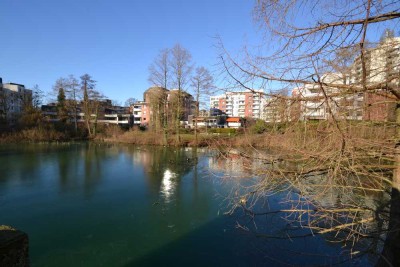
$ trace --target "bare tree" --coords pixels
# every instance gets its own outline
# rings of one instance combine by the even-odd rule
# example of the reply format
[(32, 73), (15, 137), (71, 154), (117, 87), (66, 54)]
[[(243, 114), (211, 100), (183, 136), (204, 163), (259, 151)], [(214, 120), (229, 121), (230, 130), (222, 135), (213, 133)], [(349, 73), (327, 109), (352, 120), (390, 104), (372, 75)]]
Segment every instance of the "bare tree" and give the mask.
[(162, 87), (150, 87), (145, 93), (145, 99), (150, 109), (150, 128), (156, 132), (158, 132), (162, 129), (165, 137), (167, 129), (166, 127), (168, 121), (166, 121), (168, 116), (166, 112), (167, 101), (167, 90)]
[(149, 66), (149, 74), (148, 81), (154, 86), (160, 86), (166, 89), (168, 89), (170, 84), (170, 77), (171, 73), (169, 64), (170, 54), (170, 50), (168, 49), (164, 49), (159, 52), (158, 56), (154, 59), (153, 63)]
[(96, 90), (91, 90), (90, 93), (90, 101), (92, 112), (92, 113), (94, 116), (92, 132), (93, 136), (96, 136), (97, 132), (98, 119), (100, 114), (101, 102), (105, 97), (102, 93)]
[[(171, 55), (170, 49), (164, 49), (159, 52), (158, 56), (154, 60), (154, 62), (150, 65), (149, 70), (149, 76), (148, 81), (154, 86), (159, 86), (165, 89), (169, 88), (171, 81), (170, 82), (171, 74), (171, 68), (169, 63)], [(167, 131), (167, 127), (168, 119), (167, 115), (168, 103), (167, 94), (163, 91), (160, 96), (164, 98), (157, 98), (157, 104), (154, 108), (158, 109), (153, 110), (159, 119), (162, 126), (163, 132), (163, 141), (166, 146), (168, 140)], [(162, 100), (160, 103), (158, 100)], [(154, 98), (154, 95), (151, 97)]]
[[(98, 111), (97, 95), (98, 95), (96, 91), (95, 92), (96, 81), (92, 79), (92, 78), (89, 74), (85, 74), (80, 77), (81, 81), (81, 89), (83, 96), (83, 100), (82, 104), (83, 108), (84, 118), (87, 130), (90, 137), (94, 136), (95, 132), (91, 129), (92, 121), (92, 115), (94, 116), (98, 115), (94, 112)], [(96, 96), (96, 98), (92, 98), (92, 96)], [(94, 130), (95, 128), (97, 126), (94, 126)], [(97, 123), (97, 119), (96, 117), (96, 121)]]
[(53, 90), (52, 94), (58, 96), (61, 88), (62, 88), (65, 98), (65, 100), (63, 104), (65, 109), (68, 114), (68, 117), (73, 120), (75, 133), (77, 133), (78, 128), (78, 124), (77, 120), (78, 120), (79, 99), (81, 99), (80, 94), (81, 88), (78, 80), (72, 74), (67, 77), (61, 77), (57, 79), (54, 86), (53, 85)]
[(73, 112), (73, 117), (75, 133), (77, 133), (78, 127), (77, 121), (78, 113), (78, 108), (79, 90), (80, 90), (79, 86), (79, 82), (73, 75), (69, 75), (67, 81), (67, 86), (66, 91), (69, 100), (68, 103)]
[(196, 116), (195, 125), (195, 138), (196, 144), (198, 143), (197, 126), (197, 119), (199, 116), (200, 105), (201, 97), (204, 95), (209, 95), (212, 88), (214, 88), (214, 83), (213, 78), (210, 73), (209, 70), (203, 67), (197, 67), (195, 71), (195, 75), (192, 78), (192, 85), (194, 93), (195, 99), (195, 103), (196, 107), (195, 110), (195, 118)]
[(68, 80), (65, 78), (61, 78), (57, 79), (53, 87), (53, 91), (57, 94), (57, 116), (61, 124), (65, 125), (68, 121), (69, 117), (69, 113), (67, 101), (65, 91), (68, 86)]
[[(296, 92), (292, 97), (276, 94), (271, 90), (266, 96), (300, 104), (301, 109), (310, 107), (325, 116), (318, 126), (307, 126), (305, 122), (313, 117), (311, 113), (303, 115), (304, 129), (300, 127), (303, 123), (294, 121), (284, 133), (287, 138), (283, 143), (281, 137), (268, 136), (274, 141), (281, 140), (279, 144), (281, 154), (277, 157), (286, 164), (275, 164), (264, 170), (262, 181), (246, 195), (250, 199), (254, 199), (257, 191), (262, 195), (270, 193), (278, 187), (293, 188), (301, 197), (291, 202), (293, 208), (285, 213), (297, 214), (301, 225), (306, 225), (315, 233), (334, 233), (344, 241), (352, 244), (366, 236), (378, 238), (384, 231), (387, 235), (385, 247), (379, 265), (400, 266), (400, 258), (395, 255), (400, 249), (400, 193), (400, 148), (399, 143), (400, 101), (399, 74), (392, 72), (399, 68), (399, 63), (393, 63), (384, 53), (391, 52), (395, 40), (389, 39), (386, 43), (375, 48), (367, 43), (368, 32), (377, 30), (375, 26), (383, 22), (398, 21), (400, 17), (397, 1), (381, 1), (365, 0), (356, 2), (346, 1), (295, 1), (257, 0), (254, 11), (254, 18), (265, 31), (265, 37), (275, 41), (273, 45), (279, 44), (278, 49), (267, 49), (255, 51), (272, 51), (267, 54), (254, 54), (247, 50), (242, 59), (234, 58), (222, 47), (224, 51), (221, 61), (228, 75), (237, 86), (252, 90), (255, 85), (271, 85)], [(387, 110), (396, 121), (396, 126), (386, 126), (384, 131), (368, 122), (372, 117), (364, 116), (364, 122), (355, 127), (349, 119), (336, 111), (347, 100), (359, 96), (368, 104), (363, 109), (369, 109), (380, 102), (389, 103), (397, 108)], [(372, 210), (365, 204), (372, 198), (378, 201), (383, 195), (374, 195), (370, 192), (384, 192), (391, 187), (391, 198), (389, 227), (375, 232), (373, 222), (385, 217), (387, 209)], [(358, 196), (328, 207), (323, 205), (321, 199), (328, 192), (336, 191), (345, 196), (352, 196), (356, 190), (362, 191)], [(393, 65), (378, 64), (382, 57)], [(249, 210), (248, 205), (237, 204)], [(239, 200), (235, 203), (249, 203)], [(308, 220), (301, 220), (305, 214)], [(373, 62), (374, 57), (380, 59)], [(307, 90), (312, 93), (303, 94)], [(307, 20), (299, 19), (306, 16)], [(317, 183), (315, 177), (320, 177)]]
[(122, 106), (122, 102), (119, 100), (114, 99), (112, 100), (111, 101), (111, 105), (114, 106)]
[(125, 106), (128, 107), (132, 106), (133, 105), (139, 101), (135, 98), (131, 98), (133, 97), (129, 98), (125, 101)]
[(172, 70), (172, 83), (177, 90), (177, 104), (176, 109), (177, 107), (176, 114), (176, 127), (177, 139), (180, 143), (180, 124), (182, 113), (182, 90), (183, 92), (190, 81), (190, 77), (192, 70), (191, 60), (192, 60), (191, 54), (184, 48), (179, 44), (176, 44), (171, 50), (171, 59), (169, 63)]
[(41, 107), (44, 95), (42, 90), (40, 89), (38, 85), (34, 85), (32, 89), (32, 97), (26, 97), (24, 100), (22, 114), (19, 120), (19, 123), (21, 127), (28, 127), (26, 128), (35, 127), (40, 127), (43, 120), (43, 117), (41, 111)]
[(68, 122), (69, 116), (69, 111), (66, 103), (66, 99), (65, 92), (63, 87), (60, 87), (59, 90), (57, 98), (57, 116), (60, 122), (64, 125)]
[(5, 89), (7, 88), (0, 87), (0, 124), (5, 124), (3, 125), (8, 126), (8, 122), (9, 112), (11, 105), (11, 101), (12, 95), (10, 91), (11, 90)]
[(31, 105), (36, 109), (40, 109), (41, 106), (43, 102), (44, 93), (43, 92), (37, 84), (33, 86), (32, 91), (32, 101)]

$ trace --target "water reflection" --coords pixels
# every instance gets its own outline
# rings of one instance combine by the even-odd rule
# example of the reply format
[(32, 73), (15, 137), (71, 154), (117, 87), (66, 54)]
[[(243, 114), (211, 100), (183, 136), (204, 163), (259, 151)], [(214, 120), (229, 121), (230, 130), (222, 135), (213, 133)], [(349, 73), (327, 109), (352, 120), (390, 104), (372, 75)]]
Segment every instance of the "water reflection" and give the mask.
[(197, 165), (199, 156), (196, 150), (188, 149), (172, 149), (164, 147), (126, 147), (123, 151), (125, 155), (132, 158), (132, 162), (135, 166), (139, 165), (143, 170), (149, 189), (154, 193), (158, 193), (163, 202), (167, 203), (171, 201), (175, 193), (180, 190), (181, 179), (192, 171), (194, 166)]
[(166, 169), (163, 176), (161, 189), (160, 190), (160, 194), (163, 196), (166, 203), (170, 202), (172, 196), (176, 187), (176, 182), (175, 180), (177, 176), (178, 175), (172, 172), (168, 169)]
[[(343, 256), (347, 262), (355, 258), (364, 256), (371, 257), (371, 261), (376, 261), (383, 245), (382, 239), (388, 229), (389, 214), (388, 204), (390, 200), (389, 190), (375, 185), (376, 181), (362, 174), (355, 176), (346, 171), (335, 173), (315, 172), (320, 174), (311, 173), (303, 176), (298, 175), (303, 167), (300, 162), (290, 165), (286, 162), (270, 162), (266, 160), (256, 160), (257, 156), (246, 151), (250, 157), (242, 157), (241, 152), (231, 153), (225, 153), (218, 157), (210, 160), (210, 165), (213, 170), (217, 170), (223, 166), (228, 167), (229, 178), (234, 177), (245, 178), (253, 175), (258, 176), (258, 182), (252, 184), (240, 182), (232, 191), (228, 198), (233, 208), (243, 208), (248, 215), (250, 220), (256, 223), (256, 228), (245, 223), (239, 227), (250, 230), (257, 234), (271, 238), (286, 239), (303, 238), (314, 239), (317, 234), (323, 235), (324, 239), (337, 243), (343, 243)], [(264, 226), (272, 216), (279, 216), (287, 221), (287, 227), (281, 227), (274, 232)], [(298, 229), (302, 231), (308, 228), (308, 233), (298, 234)]]
[[(267, 265), (273, 261), (266, 261), (267, 256), (279, 257), (293, 264), (300, 261), (299, 256), (295, 256), (287, 251), (309, 252), (318, 247), (320, 254), (335, 255), (341, 253), (341, 246), (328, 244), (322, 239), (314, 238), (307, 240), (283, 240), (259, 239), (252, 235), (244, 235), (242, 230), (235, 228), (237, 222), (249, 228), (256, 222), (257, 232), (277, 236), (286, 236), (288, 221), (279, 216), (249, 219), (239, 212), (229, 216), (223, 216), (226, 206), (220, 202), (223, 198), (237, 204), (240, 199), (236, 199), (237, 186), (249, 191), (254, 180), (248, 178), (265, 168), (266, 164), (236, 154), (215, 156), (216, 153), (206, 150), (166, 148), (162, 147), (141, 147), (114, 145), (83, 144), (33, 146), (29, 149), (21, 146), (8, 149), (0, 148), (0, 160), (8, 165), (1, 164), (0, 192), (4, 198), (1, 208), (6, 217), (1, 223), (12, 224), (27, 231), (31, 236), (33, 266), (50, 266), (49, 261), (55, 266), (72, 266), (79, 262), (84, 266), (127, 266), (131, 263), (143, 263), (155, 257), (163, 265), (162, 257), (172, 260), (182, 257), (182, 252), (193, 246), (185, 260), (186, 266), (212, 257), (214, 265), (228, 264), (233, 265)], [(322, 206), (330, 206), (356, 199), (357, 193), (345, 194), (337, 188), (322, 193), (311, 186), (316, 183), (329, 183), (322, 177), (313, 177), (301, 185), (308, 190), (308, 196), (318, 195)], [(291, 206), (286, 202), (288, 191), (267, 198), (270, 210)], [(296, 202), (301, 198), (293, 190), (290, 194)], [(229, 179), (232, 177), (245, 177), (248, 179)], [(219, 175), (229, 177), (221, 180)], [(313, 244), (308, 247), (303, 244)], [(258, 207), (265, 208), (265, 204)]]

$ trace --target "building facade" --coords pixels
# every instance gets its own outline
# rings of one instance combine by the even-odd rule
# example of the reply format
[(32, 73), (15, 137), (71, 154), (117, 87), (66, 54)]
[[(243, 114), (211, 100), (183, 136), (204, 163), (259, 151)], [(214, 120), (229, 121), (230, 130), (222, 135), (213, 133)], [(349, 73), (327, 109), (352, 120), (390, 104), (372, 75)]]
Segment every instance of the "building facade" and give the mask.
[[(329, 120), (333, 115), (337, 119), (374, 121), (395, 121), (394, 112), (396, 101), (391, 95), (391, 93), (382, 88), (386, 85), (393, 85), (398, 88), (400, 84), (400, 37), (391, 37), (383, 40), (376, 47), (366, 50), (364, 57), (364, 67), (362, 63), (361, 56), (356, 57), (350, 68), (350, 72), (346, 75), (337, 73), (329, 73), (322, 75), (322, 83), (333, 85), (323, 87), (328, 97), (324, 96), (319, 84), (309, 84), (293, 89), (292, 94), (293, 100), (293, 104), (290, 109), (292, 115), (297, 114), (291, 119), (310, 120)], [(335, 85), (344, 85), (352, 86), (359, 89), (352, 93), (334, 86)], [(363, 84), (367, 87), (377, 87), (373, 90), (359, 90)], [(362, 74), (365, 67), (365, 75)]]
[(223, 95), (210, 97), (210, 108), (217, 108), (224, 112), (227, 116), (234, 117), (249, 117), (253, 118), (262, 119), (263, 117), (264, 99), (263, 94), (263, 90), (256, 90), (252, 91), (247, 89), (246, 91), (232, 92), (227, 92)]
[(22, 113), (25, 105), (29, 105), (32, 104), (32, 90), (27, 89), (24, 85), (15, 83), (3, 83), (0, 77), (0, 119), (6, 122), (10, 125), (14, 125)]
[[(367, 50), (365, 54), (365, 85), (370, 86), (381, 83), (394, 85), (398, 87), (400, 86), (400, 37), (389, 37), (391, 38), (386, 38), (375, 47)], [(395, 100), (391, 97), (391, 93), (381, 89), (378, 89), (366, 92), (362, 94), (363, 105), (362, 120), (379, 121), (391, 121), (395, 120), (393, 111), (396, 104)], [(355, 60), (351, 68), (351, 82), (354, 84), (363, 84), (363, 66), (360, 55)]]
[[(178, 116), (176, 113), (179, 109), (181, 121), (188, 121), (189, 115), (195, 114), (196, 106), (196, 102), (194, 100), (192, 95), (184, 91), (180, 91), (180, 101), (178, 101), (179, 92), (178, 89), (173, 89), (169, 90), (162, 87), (151, 87), (145, 91), (143, 95), (143, 100), (136, 103), (131, 106), (131, 110), (133, 113), (135, 125), (153, 125), (158, 124), (157, 127), (161, 127), (162, 120), (166, 120), (167, 122), (172, 122)], [(178, 102), (180, 106), (178, 109)]]

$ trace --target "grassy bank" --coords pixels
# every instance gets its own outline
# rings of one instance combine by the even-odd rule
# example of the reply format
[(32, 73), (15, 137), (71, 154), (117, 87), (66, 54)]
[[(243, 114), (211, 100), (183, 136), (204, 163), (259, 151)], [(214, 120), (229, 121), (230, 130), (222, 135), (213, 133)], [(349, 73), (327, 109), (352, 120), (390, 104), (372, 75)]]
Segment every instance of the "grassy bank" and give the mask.
[(196, 140), (193, 130), (182, 129), (179, 140), (176, 134), (172, 131), (166, 135), (149, 130), (141, 130), (136, 128), (128, 130), (124, 130), (117, 126), (99, 127), (99, 131), (95, 138), (89, 139), (84, 128), (79, 128), (77, 133), (70, 127), (59, 127), (55, 125), (41, 125), (36, 127), (11, 131), (0, 133), (0, 143), (39, 142), (64, 142), (80, 140), (92, 140), (98, 142), (107, 142), (133, 144), (139, 145), (182, 146), (217, 147), (221, 148), (228, 147), (250, 147), (267, 149), (302, 150), (312, 151), (319, 150), (328, 150), (332, 151), (340, 149), (341, 141), (343, 137), (354, 145), (358, 143), (367, 143), (372, 144), (376, 141), (391, 140), (395, 133), (396, 124), (383, 123), (343, 122), (338, 130), (336, 125), (326, 122), (302, 122), (293, 124), (281, 124), (262, 126), (258, 125), (244, 129), (201, 129)]
[(47, 142), (65, 142), (81, 140), (88, 140), (86, 132), (83, 128), (78, 128), (77, 132), (73, 127), (61, 127), (57, 125), (49, 124), (43, 124), (35, 127), (10, 129), (0, 131), (0, 143), (15, 143), (26, 142), (30, 143)]
[(311, 158), (324, 158), (328, 161), (340, 154), (343, 148), (343, 140), (345, 140), (344, 152), (350, 159), (356, 154), (367, 154), (376, 153), (380, 155), (390, 153), (391, 142), (395, 135), (396, 125), (388, 123), (343, 122), (339, 125), (326, 122), (303, 122), (292, 124), (279, 124), (255, 131), (251, 128), (237, 130), (223, 129), (203, 130), (198, 135), (198, 142), (196, 142), (194, 133), (186, 129), (179, 141), (175, 133), (169, 133), (166, 144), (163, 134), (150, 131), (131, 130), (125, 131), (118, 128), (109, 128), (103, 133), (97, 136), (96, 141), (104, 142), (121, 143), (140, 145), (194, 146), (215, 148), (222, 152), (240, 148), (247, 149), (251, 148), (255, 149), (273, 151), (278, 158), (292, 159), (296, 161)]

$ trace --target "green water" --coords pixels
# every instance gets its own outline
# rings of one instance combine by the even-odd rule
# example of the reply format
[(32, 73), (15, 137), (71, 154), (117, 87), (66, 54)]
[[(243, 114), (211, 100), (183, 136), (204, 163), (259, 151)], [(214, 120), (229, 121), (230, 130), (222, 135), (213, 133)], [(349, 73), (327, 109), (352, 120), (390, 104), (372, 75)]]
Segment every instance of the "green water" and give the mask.
[[(205, 150), (87, 144), (63, 144), (59, 145), (24, 145), (0, 147), (0, 224), (11, 225), (29, 234), (31, 266), (274, 266), (323, 264), (330, 265), (341, 261), (343, 250), (340, 244), (329, 243), (320, 237), (292, 240), (264, 239), (236, 227), (238, 221), (242, 226), (255, 224), (239, 212), (224, 216), (228, 208), (225, 198), (242, 180), (232, 177), (228, 179), (221, 177), (228, 168), (220, 159), (216, 160), (212, 152)], [(270, 234), (279, 233), (287, 223), (278, 216), (257, 221), (257, 230)], [(355, 265), (362, 266), (370, 265), (367, 258), (344, 262), (343, 266)], [(279, 205), (280, 193), (268, 201), (270, 206)], [(229, 165), (229, 173), (241, 166)], [(252, 179), (247, 179), (245, 183), (251, 183)]]

